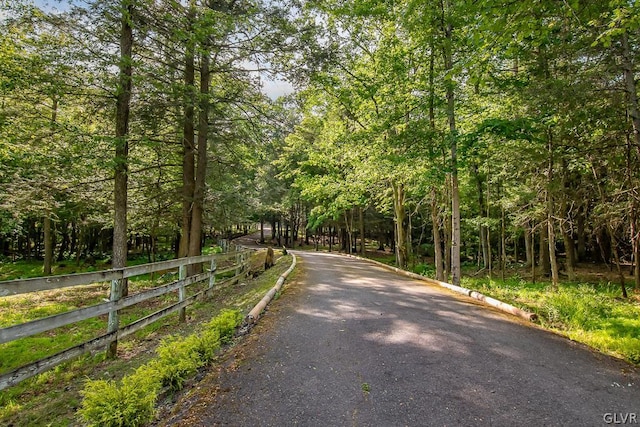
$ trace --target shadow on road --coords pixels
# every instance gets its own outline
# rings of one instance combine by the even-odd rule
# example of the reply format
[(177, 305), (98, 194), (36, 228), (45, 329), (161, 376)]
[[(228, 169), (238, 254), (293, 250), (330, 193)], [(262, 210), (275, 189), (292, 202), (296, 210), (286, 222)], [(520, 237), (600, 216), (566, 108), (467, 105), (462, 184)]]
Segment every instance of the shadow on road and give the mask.
[(637, 371), (627, 364), (588, 350), (583, 347), (436, 288), (395, 274), (359, 260), (332, 254), (298, 253), (304, 262), (305, 278), (296, 291), (278, 301), (277, 313), (243, 351), (247, 354), (241, 365), (222, 371), (218, 378), (219, 390), (213, 399), (201, 396), (181, 404), (188, 406), (171, 423), (195, 425), (293, 425), (326, 426), (357, 425), (368, 426), (549, 425), (576, 426), (603, 425), (606, 413), (640, 413), (640, 391)]

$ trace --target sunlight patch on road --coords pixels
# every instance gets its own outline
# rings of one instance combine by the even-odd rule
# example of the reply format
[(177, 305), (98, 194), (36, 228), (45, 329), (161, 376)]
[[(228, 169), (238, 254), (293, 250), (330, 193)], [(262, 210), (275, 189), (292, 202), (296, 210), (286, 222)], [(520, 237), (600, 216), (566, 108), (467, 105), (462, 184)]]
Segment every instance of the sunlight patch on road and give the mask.
[(469, 355), (468, 347), (452, 337), (443, 335), (435, 331), (425, 331), (423, 326), (399, 319), (392, 321), (392, 327), (384, 331), (376, 332), (364, 335), (364, 338), (381, 344), (390, 345), (410, 345), (423, 348), (430, 351), (449, 352), (454, 351), (458, 354)]

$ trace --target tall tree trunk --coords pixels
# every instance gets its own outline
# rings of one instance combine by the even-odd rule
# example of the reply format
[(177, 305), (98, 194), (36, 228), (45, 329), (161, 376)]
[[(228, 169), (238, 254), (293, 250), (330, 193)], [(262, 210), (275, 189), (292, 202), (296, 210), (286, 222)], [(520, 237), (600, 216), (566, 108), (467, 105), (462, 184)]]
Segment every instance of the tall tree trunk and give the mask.
[(551, 268), (549, 254), (548, 229), (546, 218), (540, 226), (539, 247), (539, 259), (538, 263), (541, 269), (541, 274), (544, 276), (551, 276)]
[(443, 260), (442, 245), (440, 234), (438, 201), (435, 187), (431, 187), (431, 209), (432, 229), (434, 245), (434, 252), (436, 272), (436, 280), (445, 281)]
[[(131, 22), (133, 7), (133, 0), (123, 0), (122, 5), (122, 13), (120, 43), (120, 56), (118, 89), (117, 93), (116, 120), (115, 180), (114, 191), (115, 210), (114, 223), (112, 268), (121, 268), (126, 266), (127, 254), (127, 209), (128, 187), (128, 158), (129, 146), (128, 141), (130, 105), (132, 86), (132, 60), (133, 32)], [(128, 292), (127, 282), (123, 280), (122, 291), (122, 296), (126, 296)]]
[(536, 265), (535, 258), (536, 260), (535, 253), (535, 223), (534, 221), (531, 225), (531, 261), (532, 259), (531, 266), (531, 271), (532, 283), (534, 283), (535, 285), (536, 279)]
[(561, 211), (564, 217), (560, 224), (566, 255), (566, 266), (568, 278), (569, 281), (575, 281), (575, 265), (576, 255), (575, 246), (572, 229), (571, 213), (568, 206), (567, 199), (569, 199), (569, 194), (567, 194), (567, 180), (568, 174), (566, 160), (563, 160), (562, 187), (566, 193), (562, 195), (561, 206)]
[(396, 183), (392, 182), (393, 197), (394, 203), (395, 231), (396, 262), (399, 268), (407, 268), (407, 260), (406, 239), (404, 222), (406, 217), (405, 204), (405, 198), (404, 185), (401, 183)]
[(69, 249), (70, 241), (68, 227), (69, 229), (69, 225), (67, 222), (63, 222), (60, 228), (61, 238), (62, 236), (62, 241), (58, 251), (57, 260), (62, 262), (65, 258), (65, 254)]
[(282, 218), (280, 217), (277, 222), (277, 238), (278, 246), (282, 246)]
[[(431, 205), (432, 231), (434, 243), (434, 260), (436, 267), (436, 280), (445, 281), (445, 273), (442, 244), (440, 233), (440, 214), (438, 204), (436, 188), (432, 185), (431, 192)], [(435, 52), (434, 45), (436, 39), (432, 37), (430, 46), (429, 61), (429, 121), (431, 130), (435, 133), (436, 129), (435, 112)]]
[[(48, 208), (44, 216), (43, 226), (44, 232), (44, 262), (43, 271), (45, 275), (50, 275), (52, 271), (52, 266), (54, 246), (53, 238), (54, 236), (51, 231), (51, 212)], [(52, 99), (51, 128), (51, 138), (54, 139), (56, 122), (57, 122), (58, 100), (55, 96)]]
[(626, 287), (624, 274), (620, 264), (620, 259), (618, 249), (618, 243), (613, 230), (611, 226), (607, 224), (607, 230), (609, 234), (610, 239), (611, 251), (613, 255), (616, 267), (620, 282), (622, 295), (624, 298), (628, 298)]
[(48, 210), (44, 216), (43, 220), (44, 240), (44, 264), (43, 271), (44, 275), (50, 275), (52, 272), (53, 248), (53, 242), (51, 226), (51, 214)]
[(406, 215), (407, 219), (406, 238), (407, 258), (407, 262), (412, 259), (412, 266), (415, 266), (415, 259), (413, 251), (412, 228), (413, 230), (412, 219), (413, 214), (410, 212)]
[(567, 218), (570, 214), (564, 201), (563, 200), (561, 209), (564, 213), (565, 217), (560, 225), (561, 227), (562, 236), (565, 247), (566, 255), (566, 266), (568, 278), (569, 281), (575, 281), (576, 277), (575, 272), (575, 266), (576, 254), (575, 245), (571, 231), (571, 223)]
[(363, 258), (366, 254), (365, 241), (365, 234), (364, 213), (364, 208), (360, 206), (359, 213), (359, 218), (360, 240), (360, 253)]
[(534, 244), (533, 239), (533, 231), (530, 224), (528, 220), (525, 225), (524, 239), (525, 241), (525, 259), (526, 257), (525, 266), (530, 267), (534, 259), (532, 253), (532, 249)]
[[(182, 214), (181, 235), (179, 247), (179, 257), (185, 257), (189, 254), (192, 210), (195, 188), (195, 128), (194, 124), (195, 96), (195, 77), (194, 54), (195, 48), (193, 40), (189, 40), (186, 45), (184, 71), (184, 93), (183, 142), (183, 155), (182, 176), (183, 180), (182, 197)], [(188, 33), (191, 33), (192, 26), (195, 19), (195, 2), (191, 0), (188, 12)]]
[[(128, 157), (129, 147), (128, 143), (130, 104), (132, 87), (132, 59), (133, 37), (132, 22), (133, 0), (123, 0), (121, 4), (122, 10), (120, 41), (120, 52), (119, 75), (116, 103), (115, 164), (114, 195), (114, 219), (112, 268), (121, 268), (126, 267), (127, 255), (127, 209), (128, 187)], [(115, 301), (128, 294), (128, 283), (127, 279), (115, 281), (111, 291), (111, 300)], [(110, 343), (107, 353), (107, 357), (114, 358), (117, 352), (117, 339)], [(115, 319), (109, 319), (110, 329), (118, 327), (117, 314)]]
[(503, 282), (505, 280), (506, 260), (506, 237), (505, 214), (505, 210), (503, 205), (501, 208), (501, 278)]
[(638, 211), (637, 206), (632, 207), (631, 224), (631, 239), (633, 244), (634, 266), (634, 278), (636, 292), (640, 290), (640, 231), (638, 227)]
[(629, 106), (628, 109), (632, 122), (634, 139), (639, 157), (640, 155), (640, 109), (638, 105), (638, 101), (636, 87), (634, 66), (632, 61), (633, 55), (629, 46), (628, 35), (625, 30), (621, 35), (622, 55), (622, 65), (624, 73), (625, 86), (627, 94)]
[(576, 249), (577, 255), (577, 261), (580, 262), (586, 260), (586, 246), (585, 223), (585, 213), (586, 209), (583, 204), (577, 211), (576, 218), (577, 247)]
[[(451, 160), (451, 196), (452, 210), (451, 214), (452, 218), (451, 241), (451, 262), (452, 284), (457, 286), (460, 285), (461, 273), (461, 267), (460, 248), (461, 244), (460, 223), (460, 203), (457, 158), (457, 133), (455, 117), (455, 105), (454, 84), (451, 78), (446, 83), (447, 115), (449, 127), (449, 131)], [(449, 0), (445, 0), (441, 3), (442, 7), (442, 23), (444, 36), (443, 53), (444, 66), (447, 73), (453, 72), (453, 57), (452, 53), (453, 41), (453, 27), (450, 17), (447, 15), (451, 7)]]
[[(199, 116), (198, 125), (197, 166), (195, 175), (194, 194), (191, 222), (191, 227), (189, 235), (189, 256), (197, 256), (201, 255), (202, 229), (207, 170), (207, 155), (209, 122), (208, 124), (210, 75), (209, 68), (209, 55), (205, 44), (201, 58)], [(202, 264), (196, 264), (191, 266), (190, 276), (196, 274), (202, 271)]]
[[(554, 224), (552, 216), (549, 212), (547, 218), (548, 234), (548, 238), (547, 238), (549, 250), (549, 258), (551, 271), (552, 283), (553, 288), (557, 290), (559, 281), (559, 272), (555, 248), (555, 239)], [(548, 209), (553, 207), (553, 202), (548, 202)], [(552, 196), (550, 194), (546, 196), (552, 199)]]
[(554, 213), (554, 204), (553, 195), (551, 189), (553, 181), (553, 143), (551, 131), (549, 129), (548, 134), (548, 152), (549, 158), (548, 162), (547, 185), (546, 197), (547, 199), (547, 216), (548, 236), (549, 258), (551, 268), (552, 284), (553, 288), (557, 291), (559, 282), (559, 272), (557, 262), (555, 247), (556, 240), (555, 237), (553, 213)]
[[(451, 275), (451, 262), (452, 254), (451, 249), (452, 227), (452, 218), (450, 213), (447, 209), (447, 214), (444, 221), (444, 267), (445, 281), (448, 281)], [(450, 204), (450, 194), (447, 194), (448, 198)], [(450, 182), (449, 180), (446, 181)]]
[[(476, 184), (477, 195), (480, 213), (479, 211), (480, 216), (483, 220), (487, 215), (487, 211), (484, 198), (482, 182), (478, 169), (478, 164), (474, 162), (472, 165), (472, 171)], [(488, 268), (488, 256), (487, 233), (487, 226), (480, 224), (479, 229), (480, 246), (482, 257), (482, 263), (484, 269)]]
[(271, 227), (271, 236), (270, 241), (272, 242), (275, 240), (277, 231), (277, 226), (276, 221), (273, 217), (270, 221)]

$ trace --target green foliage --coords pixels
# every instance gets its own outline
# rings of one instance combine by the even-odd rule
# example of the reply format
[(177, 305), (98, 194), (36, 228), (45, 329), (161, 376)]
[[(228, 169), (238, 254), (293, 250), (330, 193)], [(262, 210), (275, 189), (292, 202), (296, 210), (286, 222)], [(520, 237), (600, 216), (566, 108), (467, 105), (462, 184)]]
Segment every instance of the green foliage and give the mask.
[(92, 426), (117, 427), (131, 427), (142, 426), (148, 423), (153, 417), (155, 404), (160, 386), (157, 373), (144, 365), (133, 374), (124, 378), (119, 384), (113, 381), (100, 380), (88, 381), (83, 392), (82, 408), (78, 411), (79, 415)]
[(221, 344), (220, 335), (220, 329), (208, 328), (198, 334), (191, 335), (188, 339), (190, 341), (189, 345), (196, 354), (199, 362), (205, 365), (209, 364), (214, 360), (216, 351), (218, 350)]
[(221, 311), (221, 313), (209, 322), (206, 326), (207, 329), (218, 331), (221, 344), (228, 344), (232, 340), (235, 329), (242, 321), (243, 317), (241, 311), (226, 309)]
[(594, 285), (586, 284), (561, 284), (557, 291), (553, 291), (547, 283), (530, 283), (517, 278), (508, 279), (504, 281), (465, 278), (463, 285), (527, 310), (537, 313), (542, 324), (560, 332), (577, 341), (582, 342), (599, 350), (625, 359), (634, 363), (640, 363), (640, 337), (637, 332), (640, 328), (640, 305), (633, 301), (623, 301), (618, 298), (618, 287), (607, 284)]
[(171, 389), (177, 391), (182, 389), (185, 380), (195, 373), (201, 364), (198, 356), (199, 344), (190, 338), (167, 337), (160, 345), (157, 349), (158, 359), (152, 362), (153, 367), (158, 371), (162, 373), (162, 385), (167, 386)]
[(161, 373), (163, 385), (168, 386), (173, 390), (180, 390), (185, 380), (195, 373), (197, 369), (209, 363), (213, 360), (216, 351), (221, 345), (231, 342), (236, 328), (242, 321), (242, 315), (239, 311), (226, 309), (206, 324), (203, 332), (185, 338), (177, 337), (169, 337), (163, 341), (157, 349), (158, 359), (152, 362), (156, 369)]
[(169, 337), (163, 340), (156, 350), (157, 358), (137, 369), (133, 374), (126, 376), (119, 382), (101, 380), (87, 381), (83, 392), (84, 400), (78, 414), (90, 425), (114, 427), (139, 426), (146, 424), (152, 419), (157, 395), (163, 385), (174, 391), (182, 389), (184, 382), (196, 372), (199, 368), (208, 364), (213, 360), (221, 344), (231, 342), (236, 327), (242, 322), (242, 313), (237, 310), (223, 310), (219, 315), (206, 324), (203, 332), (185, 337)]
[(610, 296), (597, 292), (593, 286), (586, 285), (582, 285), (576, 288), (571, 288), (563, 287), (556, 292), (548, 292), (542, 295), (540, 311), (543, 317), (551, 326), (570, 329), (579, 328), (587, 330), (593, 330), (600, 326), (602, 319), (609, 318), (613, 310), (615, 302)]
[(412, 271), (417, 274), (428, 277), (434, 277), (435, 275), (435, 268), (433, 264), (427, 263), (419, 263), (412, 268)]

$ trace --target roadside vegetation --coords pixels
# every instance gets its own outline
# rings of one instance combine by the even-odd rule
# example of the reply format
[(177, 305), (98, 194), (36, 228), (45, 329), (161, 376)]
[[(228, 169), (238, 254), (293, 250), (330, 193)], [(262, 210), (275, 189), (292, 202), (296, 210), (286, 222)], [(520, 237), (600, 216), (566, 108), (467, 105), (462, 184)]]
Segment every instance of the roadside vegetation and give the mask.
[[(537, 313), (539, 325), (573, 340), (587, 345), (602, 352), (640, 365), (640, 289), (630, 290), (628, 298), (622, 298), (619, 284), (615, 283), (617, 275), (604, 266), (594, 265), (586, 265), (575, 269), (577, 280), (573, 281), (563, 280), (555, 287), (547, 276), (532, 282), (529, 268), (509, 266), (504, 273), (497, 271), (491, 277), (487, 274), (478, 274), (476, 266), (467, 266), (460, 285), (530, 312)], [(431, 278), (435, 276), (432, 264), (419, 264), (413, 267), (414, 272)], [(393, 263), (392, 259), (386, 257), (387, 261)]]
[[(291, 263), (291, 256), (283, 256), (276, 250), (276, 265), (260, 275), (265, 254), (261, 250), (250, 257), (249, 277), (237, 284), (220, 287), (210, 299), (197, 302), (187, 309), (187, 323), (180, 323), (176, 314), (157, 322), (119, 342), (117, 360), (106, 360), (103, 352), (81, 357), (0, 392), (0, 425), (58, 426), (79, 425), (86, 421), (103, 425), (119, 425), (104, 420), (98, 421), (100, 410), (96, 402), (83, 406), (83, 397), (99, 395), (105, 399), (104, 404), (108, 405), (108, 396), (116, 396), (129, 386), (139, 390), (163, 390), (153, 399), (155, 403), (169, 399), (190, 380), (198, 369), (214, 360), (217, 354), (200, 351), (196, 357), (187, 357), (187, 363), (169, 378), (154, 379), (143, 386), (137, 383), (136, 371), (145, 372), (147, 379), (159, 363), (166, 363), (170, 355), (179, 353), (178, 348), (188, 353), (208, 336), (212, 344), (217, 344), (211, 326), (214, 318), (227, 310), (244, 315), (259, 301)], [(0, 327), (67, 310), (106, 298), (109, 288), (105, 285), (95, 285), (40, 293), (0, 298)], [(0, 345), (0, 372), (5, 373), (17, 367), (106, 331), (106, 317), (60, 328), (42, 336), (27, 338)], [(163, 303), (159, 301), (154, 304), (133, 309), (124, 315), (128, 322), (146, 315)], [(157, 286), (160, 278), (144, 277), (131, 283), (130, 292), (152, 285)], [(26, 262), (17, 265), (0, 264), (0, 273), (12, 268), (28, 272), (30, 268)], [(113, 410), (126, 411), (140, 402), (137, 398), (132, 401), (128, 400)], [(82, 421), (77, 412), (81, 407), (86, 420)], [(229, 343), (221, 333), (219, 340), (222, 345)], [(149, 399), (149, 393), (141, 393), (140, 400)]]
[(462, 282), (463, 286), (537, 314), (541, 325), (575, 341), (583, 343), (602, 352), (624, 359), (632, 363), (640, 365), (640, 293), (632, 294), (630, 298), (624, 299), (620, 298), (620, 287), (610, 282), (560, 282), (557, 289), (553, 289), (550, 282), (532, 282), (516, 276), (504, 280), (498, 279), (464, 277)]
[[(513, 265), (507, 266), (503, 281), (501, 271), (496, 271), (490, 278), (485, 270), (479, 274), (476, 265), (465, 265), (461, 286), (474, 290), (522, 309), (537, 314), (540, 325), (570, 339), (587, 345), (606, 354), (623, 359), (633, 364), (640, 365), (640, 290), (636, 289), (630, 290), (628, 298), (622, 298), (619, 284), (614, 281), (618, 279), (618, 275), (601, 265), (591, 264), (576, 268), (577, 281), (560, 281), (556, 290), (547, 276), (532, 282), (529, 268)], [(426, 277), (435, 278), (435, 270), (432, 262), (411, 263), (409, 270)], [(366, 257), (395, 267), (395, 257), (393, 253), (380, 251), (367, 250)]]

